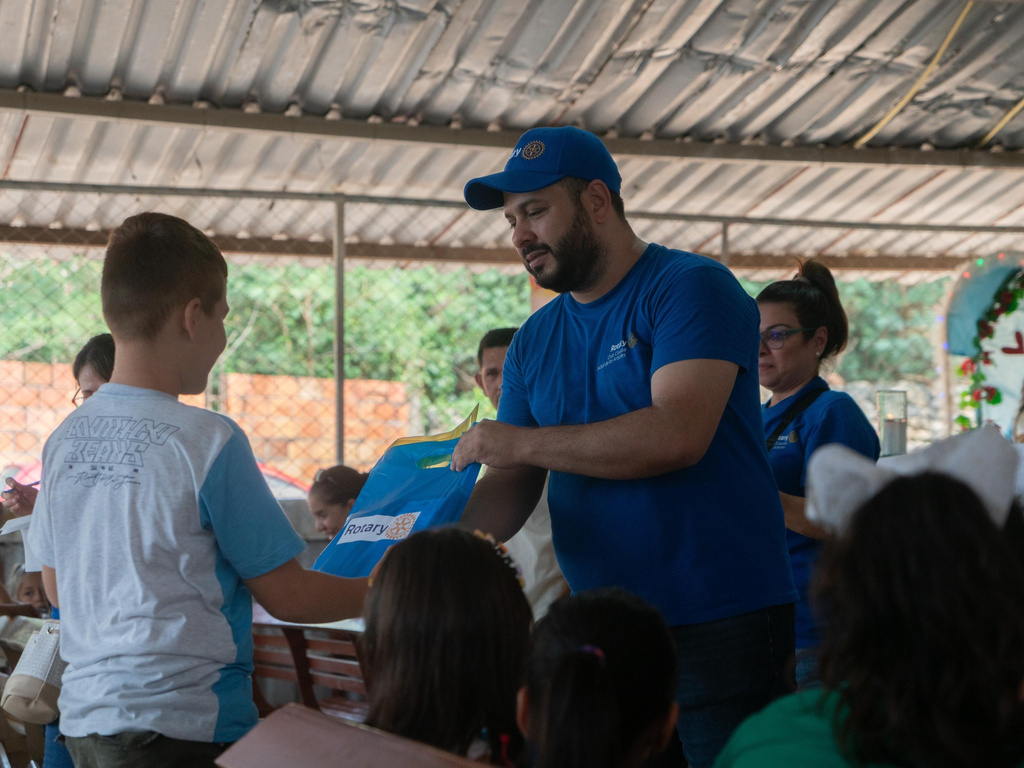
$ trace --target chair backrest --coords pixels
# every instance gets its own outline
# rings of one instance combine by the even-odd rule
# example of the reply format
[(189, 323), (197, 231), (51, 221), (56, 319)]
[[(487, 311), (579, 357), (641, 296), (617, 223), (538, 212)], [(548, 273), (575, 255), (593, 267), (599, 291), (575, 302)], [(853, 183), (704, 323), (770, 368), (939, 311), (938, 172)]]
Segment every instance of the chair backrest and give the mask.
[(399, 766), (411, 768), (479, 768), (480, 764), (420, 743), (364, 726), (352, 724), (297, 705), (286, 705), (263, 720), (251, 731), (216, 759), (216, 764), (222, 768), (280, 768), (285, 765), (297, 768), (392, 768)]
[[(341, 630), (283, 625), (271, 626), (254, 627), (254, 697), (261, 716), (268, 714), (272, 709), (263, 697), (257, 682), (261, 677), (288, 681), (297, 683), (300, 703), (315, 709), (322, 709), (341, 716), (359, 719), (365, 712), (365, 698), (366, 690), (356, 648), (356, 637), (354, 633)], [(344, 694), (340, 696), (318, 697), (314, 685)]]
[(353, 633), (340, 630), (307, 629), (304, 633), (306, 658), (311, 679), (314, 685), (365, 696), (366, 689), (357, 649), (356, 637)]
[(275, 709), (267, 701), (259, 684), (260, 679), (281, 680), (297, 684), (301, 701), (308, 706), (315, 706), (315, 697), (305, 660), (304, 640), (300, 629), (277, 626), (254, 627), (253, 635), (254, 647), (253, 695), (260, 716), (264, 717)]

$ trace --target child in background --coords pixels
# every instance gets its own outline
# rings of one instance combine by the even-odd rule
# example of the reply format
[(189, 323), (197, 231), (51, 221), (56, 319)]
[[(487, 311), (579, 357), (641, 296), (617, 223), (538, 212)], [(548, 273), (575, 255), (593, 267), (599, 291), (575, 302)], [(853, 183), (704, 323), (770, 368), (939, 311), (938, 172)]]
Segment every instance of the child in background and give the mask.
[[(73, 361), (72, 370), (76, 385), (76, 390), (70, 401), (76, 408), (95, 393), (102, 385), (109, 381), (113, 371), (115, 347), (112, 337), (108, 332), (91, 337), (80, 350)], [(8, 477), (7, 483), (10, 487), (2, 490), (2, 507), (15, 517), (28, 515), (32, 513), (38, 491), (36, 487), (21, 484)]]
[[(94, 336), (87, 341), (76, 355), (72, 365), (72, 371), (76, 384), (76, 391), (70, 400), (75, 408), (84, 403), (103, 385), (109, 381), (113, 373), (115, 346), (111, 333), (102, 333)], [(73, 762), (60, 736), (59, 719), (45, 726), (45, 747), (43, 768), (73, 768)], [(37, 488), (20, 484), (9, 479), (11, 487), (3, 493), (3, 506), (16, 516), (32, 514), (38, 492)], [(45, 599), (41, 576), (36, 569), (33, 576), (39, 587), (39, 594)], [(52, 618), (59, 619), (59, 610), (52, 609)], [(46, 600), (47, 610), (51, 610)]]
[(23, 564), (18, 564), (14, 568), (8, 582), (8, 591), (15, 602), (31, 605), (38, 613), (39, 617), (46, 618), (50, 616), (51, 606), (45, 595), (40, 572), (26, 572)]
[(370, 706), (366, 724), (467, 757), (499, 765), (510, 765), (518, 756), (523, 744), (515, 720), (515, 700), (525, 661), (532, 615), (511, 560), (489, 541), (460, 529), (444, 528), (416, 533), (391, 547), (374, 578), (366, 599), (363, 660)]
[(676, 668), (675, 645), (662, 615), (640, 598), (619, 589), (600, 589), (557, 600), (537, 626), (531, 639), (525, 686), (518, 695), (518, 722), (523, 733), (536, 750), (535, 768), (638, 768), (650, 757), (660, 754), (670, 741), (679, 709), (673, 701)]
[(342, 528), (368, 476), (369, 475), (344, 465), (338, 465), (318, 470), (308, 494), (307, 503), (315, 522), (316, 530), (332, 540)]

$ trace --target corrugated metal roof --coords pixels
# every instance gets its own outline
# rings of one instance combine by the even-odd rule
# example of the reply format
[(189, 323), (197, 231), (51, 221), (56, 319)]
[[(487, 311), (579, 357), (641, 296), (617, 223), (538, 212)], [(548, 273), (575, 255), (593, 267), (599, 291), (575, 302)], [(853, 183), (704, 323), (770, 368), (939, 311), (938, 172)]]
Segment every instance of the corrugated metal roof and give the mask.
[[(486, 146), (477, 130), (519, 131), (539, 124), (576, 123), (609, 137), (651, 139), (656, 153), (619, 155), (628, 210), (710, 216), (915, 224), (1024, 226), (1024, 187), (1020, 167), (1001, 167), (1024, 146), (1024, 113), (1009, 120), (977, 163), (920, 165), (928, 149), (974, 148), (1024, 95), (1024, 4), (974, 2), (923, 87), (867, 145), (913, 148), (915, 163), (797, 162), (773, 160), (773, 148), (800, 147), (849, 147), (908, 93), (960, 19), (965, 3), (951, 0), (193, 0), (0, 0), (0, 91), (64, 95), (55, 109), (0, 109), (0, 176), (2, 180), (310, 192), (457, 201), (467, 178), (501, 168), (509, 146)], [(826, 255), (968, 257), (1016, 248), (1021, 235), (818, 229), (752, 224), (730, 225), (731, 256)], [(417, 211), (360, 203), (345, 218), (351, 241), (508, 248), (502, 217), (437, 207)], [(290, 211), (270, 233), (265, 201), (222, 200), (201, 207), (181, 199), (161, 199), (156, 203), (223, 234), (325, 240), (334, 236), (330, 206), (302, 201), (278, 202)], [(109, 228), (131, 207), (155, 201), (53, 191), (0, 190), (0, 223), (90, 231)], [(640, 235), (716, 255), (722, 251), (721, 227), (715, 223), (637, 220)], [(445, 128), (447, 139), (426, 143), (330, 133), (338, 118), (423, 130)], [(710, 142), (763, 148), (758, 158), (744, 162), (676, 156), (674, 148)], [(325, 130), (292, 133), (255, 127), (260, 119), (272, 114), (304, 115)], [(177, 119), (174, 104), (203, 116), (240, 115), (228, 128)], [(96, 113), (97, 105), (151, 105), (145, 116), (122, 120)]]

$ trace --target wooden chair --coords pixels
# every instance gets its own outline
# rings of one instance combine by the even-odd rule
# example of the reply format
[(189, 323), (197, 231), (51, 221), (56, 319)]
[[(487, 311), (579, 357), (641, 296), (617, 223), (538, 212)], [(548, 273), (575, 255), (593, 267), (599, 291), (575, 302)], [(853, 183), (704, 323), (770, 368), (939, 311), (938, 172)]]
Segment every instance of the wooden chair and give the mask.
[[(257, 682), (261, 678), (284, 680), (297, 684), (299, 701), (308, 707), (345, 719), (361, 722), (366, 714), (366, 690), (356, 648), (356, 637), (354, 633), (341, 630), (283, 625), (273, 626), (262, 625), (254, 630), (254, 699), (262, 718), (275, 709), (266, 700)], [(316, 686), (336, 693), (319, 697)]]
[(305, 702), (307, 698), (302, 688), (308, 688), (310, 697), (313, 691), (308, 683), (308, 675), (301, 675), (295, 660), (303, 655), (301, 649), (297, 655), (291, 646), (297, 641), (293, 632), (285, 633), (284, 628), (279, 626), (260, 626), (253, 629), (254, 651), (253, 696), (260, 718), (265, 717), (277, 708), (269, 703), (260, 685), (260, 680), (280, 680), (293, 683), (298, 686), (298, 698)]
[(470, 768), (479, 764), (429, 746), (368, 727), (339, 720), (308, 708), (292, 704), (278, 709), (216, 759), (216, 764), (222, 768), (335, 768), (342, 765), (346, 768)]
[(305, 629), (303, 635), (305, 642), (305, 658), (312, 684), (335, 692), (316, 699), (316, 706), (326, 714), (361, 723), (365, 718), (367, 710), (366, 688), (358, 652), (357, 634), (335, 629)]

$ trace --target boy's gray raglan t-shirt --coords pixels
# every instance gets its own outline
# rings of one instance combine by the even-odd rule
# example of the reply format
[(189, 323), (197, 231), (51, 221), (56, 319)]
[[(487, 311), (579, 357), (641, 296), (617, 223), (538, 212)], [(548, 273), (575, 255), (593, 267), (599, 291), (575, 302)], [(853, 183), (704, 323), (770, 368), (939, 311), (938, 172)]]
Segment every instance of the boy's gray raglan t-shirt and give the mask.
[(107, 383), (59, 426), (44, 446), (41, 490), (27, 541), (43, 565), (56, 569), (62, 630), (61, 653), (68, 663), (60, 699), (62, 733), (71, 736), (153, 730), (176, 739), (223, 742), (237, 740), (257, 722), (249, 675), (252, 669), (251, 596), (242, 580), (260, 576), (292, 560), (305, 546), (270, 493), (242, 429), (222, 415), (182, 404), (166, 393)]

